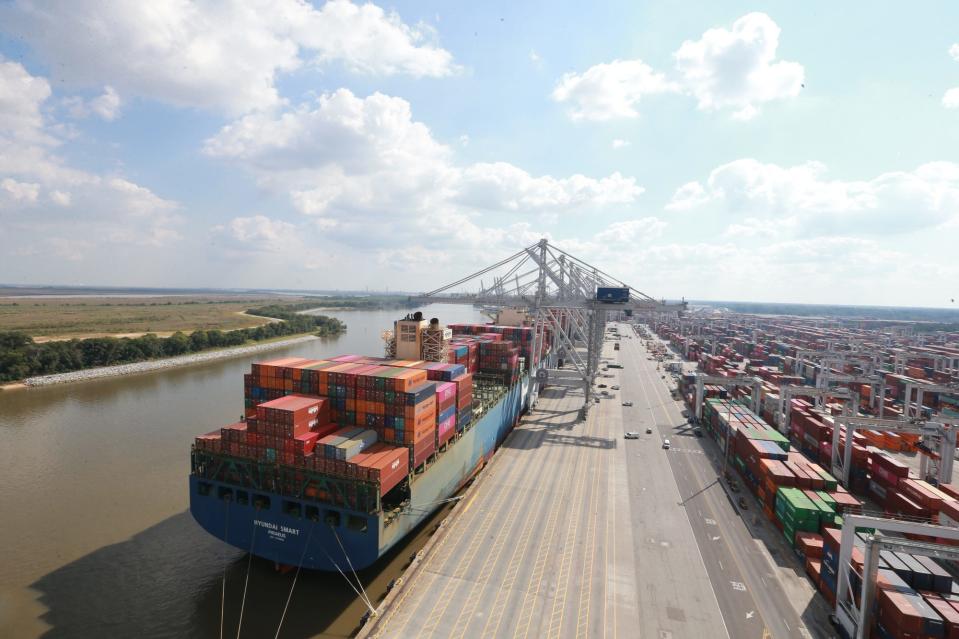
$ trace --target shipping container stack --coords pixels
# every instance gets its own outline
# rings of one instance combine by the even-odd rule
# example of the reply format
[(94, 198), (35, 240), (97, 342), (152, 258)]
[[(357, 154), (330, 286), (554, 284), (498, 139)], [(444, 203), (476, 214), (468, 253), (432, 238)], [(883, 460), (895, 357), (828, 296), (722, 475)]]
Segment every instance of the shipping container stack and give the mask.
[(451, 324), (447, 326), (455, 333), (451, 344), (463, 345), (475, 343), (477, 347), (477, 356), (476, 365), (473, 371), (496, 377), (506, 386), (511, 386), (517, 382), (521, 373), (520, 358), (525, 361), (527, 370), (531, 370), (545, 353), (550, 339), (548, 334), (543, 340), (542, 353), (533, 353), (535, 345), (535, 330), (530, 327), (520, 327), (479, 324)]
[(244, 376), (244, 421), (196, 438), (196, 449), (257, 461), (302, 468), (344, 478), (379, 482), (383, 494), (472, 422), (473, 410), (472, 376), (464, 365), (429, 362), (407, 362), (344, 354), (326, 361), (288, 358), (253, 364), (250, 374)]
[[(874, 610), (873, 636), (885, 639), (896, 639), (902, 637), (934, 637), (949, 639), (959, 636), (959, 588), (947, 570), (934, 559), (922, 555), (884, 550), (880, 552), (876, 596), (874, 602), (867, 602)], [(839, 530), (827, 530), (823, 536), (822, 556), (819, 589), (830, 604), (834, 606), (840, 568), (847, 570), (859, 606), (864, 602), (858, 601), (861, 585), (865, 546), (864, 531), (856, 534), (849, 567), (839, 567), (841, 535)]]
[[(292, 393), (256, 405), (256, 415), (195, 439), (196, 449), (220, 455), (227, 455), (260, 463), (277, 464), (341, 477), (377, 483), (381, 494), (385, 494), (407, 476), (409, 469), (407, 448), (377, 443), (377, 434), (372, 430), (354, 427), (342, 428), (330, 421), (329, 399)], [(274, 373), (281, 367), (294, 363), (288, 360), (281, 363), (273, 362), (255, 369), (258, 377), (266, 371)], [(265, 378), (260, 379), (269, 390), (280, 391), (269, 386), (277, 384)], [(282, 372), (273, 379), (293, 379)], [(310, 487), (311, 496), (318, 497), (315, 487)]]

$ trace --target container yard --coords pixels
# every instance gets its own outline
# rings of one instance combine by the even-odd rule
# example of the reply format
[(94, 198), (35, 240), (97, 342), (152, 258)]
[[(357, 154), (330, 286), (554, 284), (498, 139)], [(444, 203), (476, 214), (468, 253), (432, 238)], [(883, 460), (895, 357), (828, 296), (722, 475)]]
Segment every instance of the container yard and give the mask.
[(848, 637), (959, 637), (959, 587), (957, 583), (959, 490), (954, 487), (955, 428), (959, 423), (959, 334), (944, 332), (918, 333), (910, 324), (870, 330), (850, 321), (725, 314), (721, 317), (671, 319), (648, 317), (642, 333), (652, 334), (695, 367), (674, 378), (683, 400), (698, 417), (692, 420), (714, 439), (723, 456), (726, 485), (749, 496), (748, 503), (778, 530), (829, 609), (836, 634)]

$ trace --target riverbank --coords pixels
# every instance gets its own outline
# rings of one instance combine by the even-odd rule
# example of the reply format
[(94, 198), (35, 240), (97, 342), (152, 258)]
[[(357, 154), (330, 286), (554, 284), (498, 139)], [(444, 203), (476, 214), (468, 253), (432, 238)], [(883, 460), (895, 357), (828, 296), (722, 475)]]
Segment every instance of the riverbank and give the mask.
[(233, 347), (155, 360), (116, 365), (27, 378), (22, 381), (0, 386), (4, 390), (45, 386), (147, 372), (207, 362), (259, 352), (317, 339), (314, 335), (302, 335), (294, 337), (281, 339), (244, 346)]

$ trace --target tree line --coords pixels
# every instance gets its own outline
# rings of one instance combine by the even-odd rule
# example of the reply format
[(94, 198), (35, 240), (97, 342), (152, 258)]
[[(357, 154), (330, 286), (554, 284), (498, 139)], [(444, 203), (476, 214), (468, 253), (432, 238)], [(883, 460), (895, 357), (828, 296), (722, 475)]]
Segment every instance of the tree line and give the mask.
[(239, 346), (251, 341), (260, 341), (283, 336), (306, 333), (313, 333), (320, 337), (338, 335), (346, 330), (346, 325), (338, 319), (321, 315), (300, 315), (283, 307), (270, 306), (247, 310), (248, 314), (276, 318), (281, 320), (256, 327), (229, 331), (213, 330), (198, 330), (188, 334), (179, 331), (164, 339), (152, 333), (133, 338), (104, 337), (42, 342), (37, 344), (28, 334), (18, 331), (0, 331), (0, 381), (15, 381), (29, 377), (74, 371), (89, 368), (137, 362), (194, 353), (216, 348)]

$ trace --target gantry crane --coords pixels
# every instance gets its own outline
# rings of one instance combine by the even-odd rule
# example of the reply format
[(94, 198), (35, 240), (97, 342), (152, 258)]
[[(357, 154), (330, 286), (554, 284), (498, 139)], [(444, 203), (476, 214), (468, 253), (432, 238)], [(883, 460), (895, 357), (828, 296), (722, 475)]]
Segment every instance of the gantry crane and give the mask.
[[(924, 422), (905, 420), (896, 420), (850, 415), (833, 416), (834, 425), (832, 439), (831, 472), (848, 488), (851, 463), (853, 433), (859, 429), (881, 430), (899, 433), (920, 434), (922, 443), (920, 462), (920, 474), (923, 479), (933, 478), (939, 483), (951, 484), (956, 445), (956, 433), (954, 427), (959, 422), (946, 419)], [(842, 427), (845, 427), (846, 443), (841, 460), (839, 452), (839, 441)], [(936, 462), (930, 469), (930, 461)]]
[[(842, 626), (846, 636), (856, 639), (865, 639), (870, 636), (873, 610), (872, 602), (876, 595), (876, 583), (880, 550), (887, 548), (948, 560), (959, 560), (959, 547), (922, 542), (896, 537), (889, 537), (886, 533), (910, 534), (959, 541), (959, 528), (938, 525), (852, 514), (844, 514), (838, 563), (835, 614), (836, 622)], [(876, 530), (866, 541), (861, 589), (859, 595), (860, 606), (856, 604), (856, 597), (849, 580), (850, 563), (856, 530), (865, 528)]]
[(696, 373), (695, 415), (698, 422), (702, 419), (704, 396), (706, 384), (722, 386), (728, 388), (747, 386), (752, 388), (751, 398), (752, 402), (752, 409), (758, 416), (761, 411), (760, 400), (762, 381), (756, 376), (745, 376), (729, 377), (705, 375), (701, 373)]
[[(535, 328), (533, 353), (540, 354), (548, 333), (551, 337), (551, 351), (572, 364), (584, 382), (585, 407), (592, 404), (592, 382), (598, 372), (608, 313), (612, 311), (655, 312), (674, 314), (685, 312), (687, 302), (670, 302), (655, 299), (542, 239), (537, 243), (477, 272), (424, 294), (410, 297), (410, 302), (468, 304), (492, 307), (519, 307), (526, 308)], [(629, 300), (615, 303), (596, 301), (597, 287), (620, 287), (629, 289)], [(477, 280), (480, 288), (473, 292), (453, 292)], [(492, 285), (486, 286), (481, 277), (492, 277)], [(534, 383), (533, 397), (538, 390)], [(585, 344), (585, 356), (580, 349)], [(531, 370), (534, 364), (528, 361)]]
[[(924, 393), (940, 393), (959, 394), (959, 386), (955, 385), (947, 385), (933, 384), (922, 382), (917, 383), (911, 382), (907, 382), (904, 400), (903, 413), (904, 418), (908, 419), (915, 418), (921, 418), (923, 397)], [(915, 408), (913, 408), (912, 395), (914, 389), (916, 393)]]
[(858, 404), (858, 394), (848, 388), (842, 387), (824, 388), (796, 385), (788, 385), (780, 387), (779, 409), (777, 413), (779, 420), (779, 430), (784, 434), (788, 434), (791, 416), (791, 398), (796, 397), (809, 397), (814, 398), (817, 407), (822, 408), (824, 399), (828, 397), (843, 399), (847, 402), (846, 410), (851, 413), (856, 412), (855, 408)]

